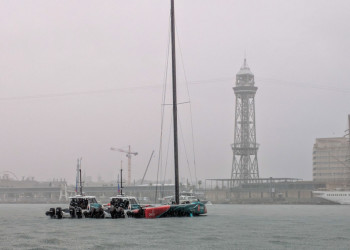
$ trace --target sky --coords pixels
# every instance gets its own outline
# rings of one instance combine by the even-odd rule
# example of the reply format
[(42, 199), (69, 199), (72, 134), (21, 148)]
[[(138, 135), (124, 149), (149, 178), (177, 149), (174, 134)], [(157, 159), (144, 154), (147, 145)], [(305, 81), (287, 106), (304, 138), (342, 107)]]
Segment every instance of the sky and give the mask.
[[(124, 170), (128, 166), (125, 154), (110, 150), (111, 146), (127, 150), (128, 146), (138, 154), (132, 158), (131, 180), (138, 180), (143, 177), (152, 152), (154, 151), (145, 179), (156, 181), (158, 172), (162, 179), (173, 179), (171, 129), (170, 71), (168, 61), (170, 1), (160, 0), (70, 1), (22, 1), (0, 0), (0, 175), (6, 171), (12, 171), (19, 179), (34, 176), (36, 180), (45, 181), (63, 177), (70, 183), (74, 182), (77, 159), (81, 157), (83, 172), (95, 180), (99, 177), (107, 181), (115, 181), (122, 161)], [(255, 101), (259, 169), (260, 177), (285, 177), (312, 180), (312, 149), (316, 138), (343, 136), (347, 127), (350, 98), (350, 5), (350, 1), (302, 0), (289, 1), (271, 0), (264, 1), (242, 0), (175, 0), (178, 83), (178, 93), (180, 129), (180, 179), (196, 181), (212, 178), (230, 178), (232, 166), (232, 151), (230, 145), (233, 141), (235, 101), (234, 91), (235, 77), (246, 57), (258, 88)], [(161, 114), (164, 106), (164, 123), (161, 131)], [(162, 164), (158, 164), (161, 147)], [(163, 99), (164, 86), (168, 87)]]

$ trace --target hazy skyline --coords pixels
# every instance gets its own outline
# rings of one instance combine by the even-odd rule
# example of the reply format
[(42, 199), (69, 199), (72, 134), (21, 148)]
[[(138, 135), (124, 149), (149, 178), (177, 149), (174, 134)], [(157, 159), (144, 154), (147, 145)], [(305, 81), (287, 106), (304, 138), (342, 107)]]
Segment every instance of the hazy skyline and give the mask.
[[(83, 157), (82, 166), (87, 175), (111, 180), (116, 178), (121, 158), (127, 164), (125, 155), (110, 151), (110, 147), (125, 148), (129, 145), (139, 154), (132, 159), (132, 179), (141, 179), (152, 151), (157, 151), (145, 179), (156, 179), (161, 119), (162, 88), (166, 63), (169, 29), (169, 1), (160, 0), (98, 1), (8, 1), (0, 0), (0, 151), (0, 171), (12, 171), (19, 177), (35, 176), (39, 181), (65, 177), (71, 183), (75, 177), (76, 158)], [(233, 90), (236, 74), (242, 65), (245, 53), (258, 90), (255, 98), (259, 169), (260, 177), (294, 177), (312, 181), (312, 149), (316, 138), (325, 137), (344, 136), (349, 112), (350, 45), (350, 3), (346, 1), (253, 1), (175, 0), (175, 6), (178, 41), (177, 53), (179, 88), (179, 102), (189, 101), (185, 84), (186, 75), (192, 108), (197, 177), (202, 180), (209, 178), (230, 178), (231, 172), (235, 98)], [(189, 104), (179, 106), (180, 118), (189, 158), (193, 157), (189, 121)], [(182, 149), (180, 177), (189, 176), (184, 153)], [(167, 180), (173, 176), (172, 167), (167, 167)], [(165, 109), (169, 117), (170, 105)]]

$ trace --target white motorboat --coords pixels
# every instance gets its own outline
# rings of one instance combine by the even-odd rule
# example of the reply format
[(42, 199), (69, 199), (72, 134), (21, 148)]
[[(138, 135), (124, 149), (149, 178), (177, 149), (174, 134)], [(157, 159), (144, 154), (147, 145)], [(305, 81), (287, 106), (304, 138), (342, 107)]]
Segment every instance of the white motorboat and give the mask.
[(76, 196), (69, 197), (70, 202), (69, 204), (69, 208), (62, 209), (61, 207), (54, 208), (50, 208), (46, 213), (46, 215), (52, 218), (62, 219), (63, 218), (105, 218), (105, 213), (102, 207), (97, 201), (95, 196), (74, 195)]
[(350, 205), (350, 190), (331, 190), (327, 191), (313, 191), (313, 194), (317, 197), (340, 204), (345, 205)]
[(136, 197), (132, 196), (126, 196), (128, 195), (120, 194), (122, 195), (113, 196), (108, 204), (104, 204), (103, 207), (106, 217), (117, 218), (125, 218), (125, 214), (126, 212), (134, 209), (138, 209), (141, 207)]
[[(179, 197), (180, 203), (181, 204), (187, 204), (200, 201), (202, 203), (206, 205), (211, 205), (213, 204), (209, 201), (204, 199), (204, 193), (203, 195), (198, 193), (190, 192), (181, 192)], [(173, 196), (167, 196), (162, 199), (162, 203), (165, 204), (171, 204), (175, 201), (175, 197)]]
[(98, 203), (95, 196), (87, 196), (83, 194), (83, 188), (81, 174), (81, 157), (78, 161), (77, 168), (76, 189), (76, 193), (78, 193), (78, 183), (80, 183), (80, 194), (76, 194), (75, 196), (69, 197), (69, 207), (64, 209), (60, 208), (62, 207), (50, 208), (45, 214), (50, 217), (59, 219), (66, 218), (105, 218), (105, 213), (103, 209), (101, 204)]

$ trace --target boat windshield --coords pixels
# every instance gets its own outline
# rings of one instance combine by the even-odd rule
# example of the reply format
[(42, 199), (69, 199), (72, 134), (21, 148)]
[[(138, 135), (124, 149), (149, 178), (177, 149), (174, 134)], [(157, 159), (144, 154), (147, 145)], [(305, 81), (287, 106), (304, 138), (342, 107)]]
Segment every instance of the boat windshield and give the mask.
[(129, 200), (131, 205), (132, 204), (137, 204), (139, 203), (135, 200), (137, 199), (131, 198)]
[(97, 202), (96, 198), (88, 198), (89, 203), (97, 203)]
[(83, 209), (87, 209), (88, 204), (88, 200), (83, 198), (72, 198), (70, 204), (70, 206), (75, 207), (79, 207)]
[(74, 206), (73, 207), (77, 206), (77, 199), (73, 198), (72, 198), (70, 202), (70, 206)]

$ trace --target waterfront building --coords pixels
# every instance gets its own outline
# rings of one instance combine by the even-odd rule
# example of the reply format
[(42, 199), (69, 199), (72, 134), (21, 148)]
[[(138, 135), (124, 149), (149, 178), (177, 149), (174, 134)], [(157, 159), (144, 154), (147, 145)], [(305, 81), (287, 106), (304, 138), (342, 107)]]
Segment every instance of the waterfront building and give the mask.
[(350, 163), (349, 138), (343, 137), (335, 137), (333, 138), (317, 138), (315, 143), (313, 147), (313, 181), (316, 183), (321, 183), (325, 184), (329, 188), (339, 188), (343, 187), (350, 186)]

